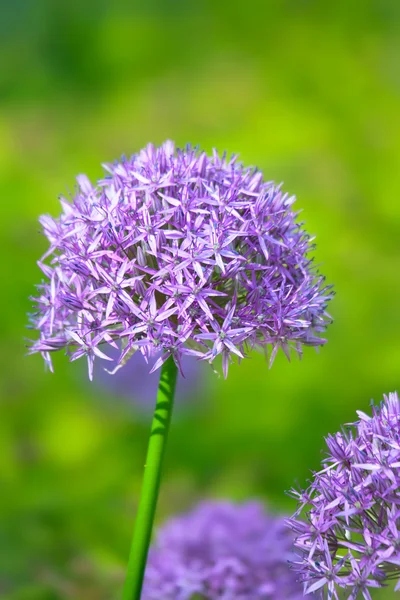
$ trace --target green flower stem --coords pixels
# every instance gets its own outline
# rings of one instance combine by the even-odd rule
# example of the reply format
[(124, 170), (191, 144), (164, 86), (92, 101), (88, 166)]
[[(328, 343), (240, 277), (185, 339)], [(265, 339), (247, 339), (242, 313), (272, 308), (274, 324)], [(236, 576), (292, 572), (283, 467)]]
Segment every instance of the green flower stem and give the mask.
[(152, 530), (160, 483), (162, 464), (172, 412), (177, 373), (177, 368), (172, 357), (169, 357), (162, 367), (155, 410), (153, 418), (140, 497), (130, 554), (125, 584), (123, 594), (123, 600), (140, 600), (143, 580)]

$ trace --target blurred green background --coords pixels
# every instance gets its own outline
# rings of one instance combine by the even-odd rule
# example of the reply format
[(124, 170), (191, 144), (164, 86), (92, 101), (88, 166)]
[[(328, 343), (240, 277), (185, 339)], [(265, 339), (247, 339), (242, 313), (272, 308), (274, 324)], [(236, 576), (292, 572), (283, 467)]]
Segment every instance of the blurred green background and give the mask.
[[(395, 0), (351, 0), (334, 3), (300, 0), (230, 2), (167, 0), (125, 1), (16, 0), (0, 4), (0, 184), (2, 213), (0, 227), (4, 272), (1, 309), (0, 530), (0, 597), (9, 600), (106, 600), (118, 597), (128, 552), (150, 420), (130, 402), (118, 400), (87, 381), (85, 366), (57, 356), (54, 375), (45, 372), (40, 356), (25, 357), (26, 316), (35, 285), (42, 278), (35, 262), (47, 247), (36, 220), (41, 213), (59, 214), (58, 194), (73, 188), (78, 173), (101, 177), (101, 163), (138, 150), (150, 140), (157, 144), (167, 139), (240, 153), (242, 161), (262, 168), (267, 178), (285, 182), (285, 189), (296, 195), (309, 231), (317, 235), (316, 260), (338, 294), (329, 307), (335, 321), (328, 331), (329, 343), (319, 354), (311, 349), (290, 364), (280, 355), (271, 371), (259, 354), (231, 369), (227, 382), (207, 371), (203, 402), (176, 412), (171, 433), (158, 515), (159, 521), (204, 497), (263, 498), (274, 511), (291, 511), (295, 506), (283, 493), (297, 481), (303, 484), (322, 459), (323, 436), (355, 418), (355, 409), (368, 410), (370, 399), (399, 388), (400, 282), (400, 165), (400, 3)], [(391, 598), (390, 591), (373, 598)]]

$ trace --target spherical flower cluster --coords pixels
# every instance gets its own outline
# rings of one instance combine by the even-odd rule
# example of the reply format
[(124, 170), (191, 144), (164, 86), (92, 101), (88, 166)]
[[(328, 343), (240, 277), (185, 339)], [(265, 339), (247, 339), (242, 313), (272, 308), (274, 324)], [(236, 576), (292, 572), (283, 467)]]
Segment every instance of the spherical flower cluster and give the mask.
[[(397, 581), (396, 590), (400, 588), (400, 404), (396, 392), (384, 397), (384, 401), (378, 409), (374, 408), (372, 418), (359, 411), (359, 421), (350, 425), (349, 430), (338, 433), (326, 439), (329, 452), (324, 462), (324, 469), (315, 474), (309, 489), (301, 492), (291, 491), (299, 500), (298, 512), (288, 521), (297, 535), (295, 545), (301, 558), (292, 565), (299, 573), (305, 585), (305, 593), (311, 593), (316, 590), (324, 590), (328, 598), (342, 598), (338, 591), (343, 587), (347, 598), (372, 598), (368, 589), (381, 587), (391, 580)], [(307, 520), (301, 520), (297, 517), (306, 511)]]
[(40, 331), (40, 339), (33, 343), (30, 352), (41, 352), (51, 369), (51, 352), (65, 348), (72, 361), (86, 355), (92, 378), (94, 357), (109, 358), (99, 347), (105, 343), (121, 348), (117, 364), (122, 365), (127, 357), (139, 348), (146, 360), (162, 351), (152, 368), (157, 369), (171, 354), (179, 367), (182, 354), (190, 354), (210, 362), (221, 354), (225, 376), (233, 356), (243, 357), (247, 348), (272, 346), (272, 358), (280, 346), (288, 355), (291, 344), (300, 352), (302, 344), (321, 345), (326, 341), (320, 337), (330, 319), (325, 306), (331, 294), (309, 259), (311, 240), (291, 209), (294, 200), (271, 182), (265, 182), (261, 172), (242, 166), (235, 157), (229, 159), (214, 152), (211, 157), (190, 147), (176, 151), (171, 141), (158, 148), (149, 145), (135, 156), (104, 167), (111, 174), (93, 186), (84, 175), (78, 177), (78, 189), (72, 203), (61, 197), (63, 212), (57, 220), (45, 215), (40, 220), (51, 246), (39, 263), (46, 279), (40, 286), (31, 325)]
[(202, 503), (188, 514), (170, 520), (158, 533), (155, 545), (150, 550), (143, 588), (143, 600), (188, 600), (194, 598), (210, 600), (300, 600), (303, 596), (301, 584), (297, 582), (295, 573), (289, 568), (288, 561), (293, 558), (291, 547), (293, 539), (282, 518), (267, 516), (261, 504), (254, 502), (236, 505), (229, 502), (209, 502)]

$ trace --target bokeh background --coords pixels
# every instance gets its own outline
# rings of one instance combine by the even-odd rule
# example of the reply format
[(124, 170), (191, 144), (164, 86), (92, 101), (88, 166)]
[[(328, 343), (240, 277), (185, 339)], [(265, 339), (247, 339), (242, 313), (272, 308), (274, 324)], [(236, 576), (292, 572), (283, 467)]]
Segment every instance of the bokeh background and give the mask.
[[(0, 597), (6, 600), (104, 600), (118, 598), (128, 552), (150, 420), (133, 382), (128, 393), (87, 381), (85, 365), (57, 357), (54, 376), (45, 372), (40, 356), (25, 357), (26, 318), (34, 288), (41, 276), (35, 262), (47, 247), (36, 220), (41, 213), (59, 214), (58, 194), (74, 187), (76, 174), (84, 172), (94, 179), (102, 175), (101, 163), (135, 152), (151, 140), (157, 144), (169, 137), (181, 146), (188, 142), (239, 153), (244, 163), (262, 167), (267, 178), (285, 182), (285, 189), (296, 195), (309, 231), (317, 235), (316, 260), (338, 293), (330, 307), (335, 322), (328, 331), (329, 343), (319, 354), (309, 348), (301, 362), (279, 356), (270, 372), (259, 354), (232, 368), (227, 382), (206, 370), (187, 393), (188, 401), (177, 406), (170, 437), (158, 517), (159, 522), (205, 497), (262, 498), (274, 512), (290, 511), (295, 507), (284, 492), (297, 481), (302, 485), (319, 464), (324, 435), (355, 419), (355, 409), (368, 410), (371, 398), (379, 401), (383, 393), (399, 388), (400, 284), (400, 120), (400, 4), (395, 0), (350, 0), (331, 3), (306, 0), (219, 1), (150, 0), (142, 1), (13, 0), (0, 7), (0, 165), (2, 273), (1, 320), (0, 519)], [(390, 599), (391, 591), (373, 597)]]

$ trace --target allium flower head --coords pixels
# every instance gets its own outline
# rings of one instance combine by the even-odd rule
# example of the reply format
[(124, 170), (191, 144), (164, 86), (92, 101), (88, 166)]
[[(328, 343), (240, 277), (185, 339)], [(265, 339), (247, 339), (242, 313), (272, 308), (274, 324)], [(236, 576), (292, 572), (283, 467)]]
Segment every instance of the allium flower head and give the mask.
[(280, 345), (288, 355), (290, 343), (300, 352), (302, 344), (321, 345), (326, 341), (320, 337), (330, 319), (325, 310), (330, 294), (308, 257), (312, 242), (291, 208), (294, 200), (271, 182), (265, 182), (261, 172), (241, 166), (234, 155), (230, 160), (214, 151), (211, 157), (191, 147), (175, 151), (173, 143), (168, 141), (159, 148), (149, 145), (139, 153), (105, 168), (109, 175), (94, 185), (83, 175), (77, 178), (78, 188), (71, 202), (61, 197), (63, 212), (57, 220), (45, 215), (39, 220), (51, 245), (39, 263), (46, 278), (39, 288), (32, 325), (40, 331), (40, 339), (32, 345), (31, 352), (41, 352), (49, 365), (51, 352), (65, 348), (73, 360), (86, 355), (91, 377), (95, 357), (109, 358), (99, 347), (104, 343), (122, 348), (117, 363), (121, 366), (127, 356), (139, 348), (146, 359), (162, 351), (153, 368), (157, 369), (171, 354), (179, 367), (181, 354), (190, 354), (210, 362), (222, 354), (224, 375), (233, 356), (243, 357), (247, 348), (272, 346), (272, 360)]
[(293, 556), (291, 551), (292, 537), (282, 518), (267, 516), (261, 504), (254, 502), (238, 505), (227, 502), (210, 502), (201, 504), (188, 514), (172, 519), (159, 531), (154, 545), (150, 550), (143, 588), (143, 600), (188, 600), (194, 597), (210, 600), (300, 600), (303, 596), (301, 584), (296, 581), (296, 576), (287, 563)]
[[(352, 599), (361, 598), (371, 599), (369, 588), (381, 587), (393, 579), (397, 582), (395, 589), (400, 589), (400, 405), (397, 393), (390, 393), (379, 408), (373, 408), (372, 418), (359, 411), (359, 421), (349, 425), (350, 429), (327, 437), (328, 456), (324, 461), (324, 469), (315, 474), (309, 488), (302, 492), (291, 491), (300, 500), (297, 514), (288, 522), (297, 534), (295, 545), (301, 558), (292, 565), (300, 574), (308, 594), (321, 588), (325, 591), (328, 598), (338, 598), (340, 588), (347, 590), (344, 597)], [(306, 513), (306, 522), (298, 518), (302, 512)]]

